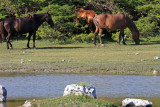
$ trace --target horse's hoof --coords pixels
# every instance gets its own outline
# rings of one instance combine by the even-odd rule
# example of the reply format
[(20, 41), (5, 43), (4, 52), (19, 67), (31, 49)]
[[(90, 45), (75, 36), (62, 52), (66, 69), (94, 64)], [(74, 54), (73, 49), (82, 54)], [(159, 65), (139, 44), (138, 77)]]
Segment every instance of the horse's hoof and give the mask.
[(125, 45), (126, 45), (126, 43), (122, 43)]
[(106, 45), (102, 44), (100, 45), (103, 47)]

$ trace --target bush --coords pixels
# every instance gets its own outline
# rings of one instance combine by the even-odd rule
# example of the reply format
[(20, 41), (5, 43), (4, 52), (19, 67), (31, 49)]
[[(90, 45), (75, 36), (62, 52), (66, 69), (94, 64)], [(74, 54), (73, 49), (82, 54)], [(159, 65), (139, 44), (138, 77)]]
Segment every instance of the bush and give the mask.
[(119, 105), (115, 104), (102, 100), (94, 99), (87, 97), (89, 96), (84, 95), (80, 96), (76, 96), (72, 94), (70, 95), (66, 95), (68, 96), (54, 98), (50, 99), (36, 100), (31, 101), (32, 106), (35, 107), (52, 107), (50, 106), (55, 107), (64, 107), (62, 106), (69, 107), (97, 107), (95, 106), (100, 107), (119, 107), (117, 106)]

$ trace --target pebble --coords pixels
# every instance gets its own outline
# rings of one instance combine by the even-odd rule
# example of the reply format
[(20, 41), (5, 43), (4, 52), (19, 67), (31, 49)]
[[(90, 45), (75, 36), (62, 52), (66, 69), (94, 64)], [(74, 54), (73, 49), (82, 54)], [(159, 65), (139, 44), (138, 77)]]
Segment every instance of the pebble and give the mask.
[(155, 56), (154, 59), (160, 59), (158, 56)]

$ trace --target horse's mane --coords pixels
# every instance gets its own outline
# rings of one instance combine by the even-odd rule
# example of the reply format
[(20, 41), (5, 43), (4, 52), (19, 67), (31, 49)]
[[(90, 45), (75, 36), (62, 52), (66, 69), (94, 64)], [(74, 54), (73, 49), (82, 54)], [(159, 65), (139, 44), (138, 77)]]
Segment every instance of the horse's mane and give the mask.
[(138, 29), (133, 21), (127, 16), (126, 15), (126, 20), (133, 26), (128, 25), (129, 29), (133, 32), (136, 32), (134, 31), (139, 32)]

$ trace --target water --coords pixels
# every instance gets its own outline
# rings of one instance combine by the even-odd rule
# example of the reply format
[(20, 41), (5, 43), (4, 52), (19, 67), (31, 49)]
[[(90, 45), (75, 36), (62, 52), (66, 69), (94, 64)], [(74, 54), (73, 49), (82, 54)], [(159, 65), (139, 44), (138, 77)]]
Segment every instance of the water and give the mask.
[(66, 85), (81, 82), (85, 82), (96, 87), (97, 95), (97, 97), (108, 97), (116, 98), (137, 97), (141, 98), (146, 97), (144, 98), (149, 97), (155, 98), (160, 97), (160, 76), (147, 76), (127, 75), (92, 75), (72, 74), (52, 74), (48, 75), (32, 75), (18, 76), (4, 77), (0, 77), (0, 85), (2, 85), (7, 89), (8, 95), (7, 94), (8, 99), (20, 99), (18, 98), (24, 99), (37, 98), (41, 98), (58, 97), (63, 95), (63, 92)]

